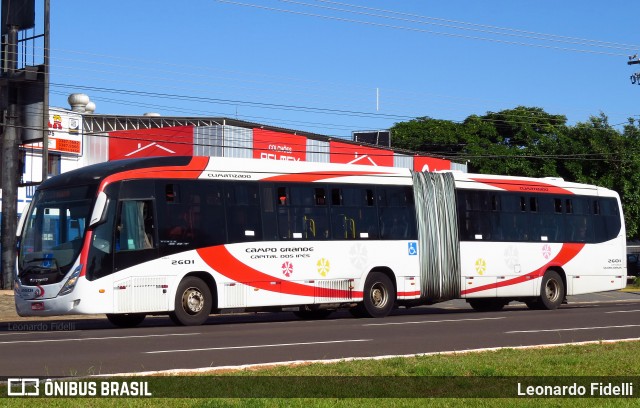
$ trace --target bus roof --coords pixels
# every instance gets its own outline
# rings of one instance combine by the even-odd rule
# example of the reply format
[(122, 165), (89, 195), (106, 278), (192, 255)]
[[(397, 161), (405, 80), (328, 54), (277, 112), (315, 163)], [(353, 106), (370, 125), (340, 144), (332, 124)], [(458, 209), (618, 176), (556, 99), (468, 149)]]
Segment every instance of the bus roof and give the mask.
[(83, 167), (67, 172), (61, 174), (46, 180), (38, 187), (41, 189), (54, 188), (64, 186), (75, 185), (94, 184), (111, 175), (126, 171), (161, 166), (184, 166), (188, 165), (192, 158), (188, 156), (174, 156), (170, 157), (158, 157), (138, 158), (110, 161), (91, 165)]
[[(240, 158), (181, 156), (162, 157), (136, 158), (112, 161), (91, 165), (67, 172), (47, 180), (40, 185), (38, 189), (44, 189), (74, 185), (96, 184), (112, 175), (127, 172), (145, 169), (158, 168), (157, 178), (171, 178), (172, 172), (196, 171), (192, 177), (195, 179), (206, 173), (206, 178), (214, 178), (220, 172), (253, 174), (258, 176), (251, 179), (279, 180), (278, 175), (339, 174), (339, 177), (351, 176), (362, 177), (381, 177), (373, 182), (384, 182), (381, 178), (401, 180), (400, 184), (410, 184), (411, 170), (407, 168), (312, 162), (296, 162)], [(592, 194), (596, 190), (604, 195), (616, 195), (610, 190), (590, 185), (564, 181), (560, 178), (534, 178), (463, 173), (452, 171), (458, 188), (518, 191), (530, 193), (557, 193), (580, 194), (590, 190)], [(284, 177), (280, 181), (320, 181), (319, 179), (300, 177)]]

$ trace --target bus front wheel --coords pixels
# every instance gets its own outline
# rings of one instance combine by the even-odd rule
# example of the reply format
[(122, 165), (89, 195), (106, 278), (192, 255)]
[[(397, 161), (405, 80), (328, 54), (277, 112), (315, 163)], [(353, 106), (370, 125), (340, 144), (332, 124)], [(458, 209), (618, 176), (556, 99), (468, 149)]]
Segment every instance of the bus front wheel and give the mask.
[(390, 278), (385, 274), (378, 272), (373, 272), (366, 278), (363, 296), (363, 302), (354, 308), (350, 309), (353, 316), (360, 317), (368, 317), (379, 318), (387, 316), (393, 309), (396, 298), (396, 291)]
[(176, 293), (175, 304), (175, 310), (169, 314), (172, 321), (179, 325), (190, 326), (201, 325), (206, 321), (212, 309), (212, 295), (210, 290), (206, 283), (197, 277), (191, 276), (182, 280)]

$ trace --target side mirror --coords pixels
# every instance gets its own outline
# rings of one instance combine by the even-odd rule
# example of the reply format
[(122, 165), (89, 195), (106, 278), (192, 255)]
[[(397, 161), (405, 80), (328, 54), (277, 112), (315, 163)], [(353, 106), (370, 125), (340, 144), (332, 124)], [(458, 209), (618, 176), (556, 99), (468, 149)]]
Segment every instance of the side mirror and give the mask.
[(88, 226), (92, 227), (100, 223), (105, 221), (108, 198), (104, 192), (100, 192), (96, 200), (90, 220)]
[(31, 203), (20, 215), (17, 225), (16, 234), (16, 236), (20, 236), (22, 234), (22, 230), (26, 221), (27, 216), (30, 212), (31, 207)]

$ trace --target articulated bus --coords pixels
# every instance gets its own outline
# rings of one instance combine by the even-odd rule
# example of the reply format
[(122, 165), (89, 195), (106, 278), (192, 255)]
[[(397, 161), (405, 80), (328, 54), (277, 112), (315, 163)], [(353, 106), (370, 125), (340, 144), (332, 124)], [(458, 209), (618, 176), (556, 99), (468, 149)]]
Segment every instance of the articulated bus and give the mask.
[(205, 157), (155, 157), (107, 162), (64, 173), (42, 183), (19, 223), (19, 247), (14, 292), (19, 316), (39, 316), (104, 313), (115, 326), (135, 327), (148, 315), (169, 315), (177, 325), (200, 325), (213, 313), (245, 311), (291, 311), (303, 319), (323, 318), (339, 308), (347, 308), (356, 317), (385, 317), (396, 307), (409, 307), (462, 298), (479, 311), (499, 310), (512, 301), (524, 302), (531, 309), (557, 309), (569, 295), (621, 289), (625, 284), (625, 231), (619, 197), (614, 191), (555, 178), (537, 179), (448, 172), (416, 172), (403, 168)]

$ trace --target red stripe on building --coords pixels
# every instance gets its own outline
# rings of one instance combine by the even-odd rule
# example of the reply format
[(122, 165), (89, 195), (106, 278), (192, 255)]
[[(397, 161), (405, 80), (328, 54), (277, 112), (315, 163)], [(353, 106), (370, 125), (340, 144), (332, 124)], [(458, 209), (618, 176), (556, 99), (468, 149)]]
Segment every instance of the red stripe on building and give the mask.
[(145, 157), (170, 156), (189, 156), (193, 154), (193, 126), (177, 126), (175, 127), (115, 131), (109, 133), (109, 144), (108, 151), (110, 160)]

